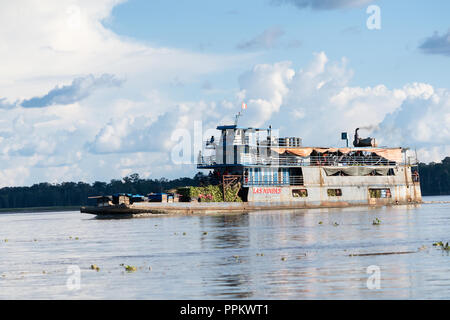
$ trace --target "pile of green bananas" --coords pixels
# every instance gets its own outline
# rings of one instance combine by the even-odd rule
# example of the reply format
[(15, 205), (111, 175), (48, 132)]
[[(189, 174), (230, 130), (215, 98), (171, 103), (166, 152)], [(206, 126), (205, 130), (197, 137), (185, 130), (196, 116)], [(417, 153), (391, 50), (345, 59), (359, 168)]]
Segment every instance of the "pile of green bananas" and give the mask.
[[(207, 185), (209, 186), (197, 187), (188, 187), (180, 188), (176, 191), (183, 196), (192, 199), (198, 199), (202, 202), (224, 202), (223, 188), (222, 185)], [(242, 199), (238, 196), (236, 196), (239, 190), (240, 186), (234, 186), (230, 187), (227, 187), (225, 191), (225, 202), (242, 202)]]

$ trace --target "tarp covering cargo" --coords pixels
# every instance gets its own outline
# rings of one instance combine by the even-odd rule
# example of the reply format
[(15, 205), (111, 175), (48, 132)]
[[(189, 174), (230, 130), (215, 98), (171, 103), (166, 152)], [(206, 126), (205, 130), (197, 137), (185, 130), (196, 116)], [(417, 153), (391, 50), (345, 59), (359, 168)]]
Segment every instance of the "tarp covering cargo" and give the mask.
[(364, 176), (372, 174), (370, 173), (375, 173), (378, 175), (384, 175), (382, 176), (388, 175), (388, 172), (390, 168), (378, 168), (368, 167), (354, 166), (352, 167), (344, 167), (324, 168), (325, 173), (329, 176), (335, 175), (336, 174), (340, 172), (342, 172), (346, 175), (353, 176)]
[(355, 152), (359, 151), (373, 153), (388, 160), (396, 162), (401, 162), (402, 158), (401, 152), (401, 148), (325, 148), (307, 147), (302, 148), (272, 148), (271, 150), (283, 155), (285, 153), (296, 155), (302, 157), (308, 157), (314, 151), (321, 153), (334, 153), (339, 152), (343, 154), (347, 154), (351, 152)]

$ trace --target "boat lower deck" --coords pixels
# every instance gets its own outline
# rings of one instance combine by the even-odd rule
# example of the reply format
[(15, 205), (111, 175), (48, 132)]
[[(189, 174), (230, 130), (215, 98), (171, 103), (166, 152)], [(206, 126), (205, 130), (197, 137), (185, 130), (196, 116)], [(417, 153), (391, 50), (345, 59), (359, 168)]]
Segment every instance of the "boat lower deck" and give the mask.
[[(244, 213), (252, 211), (275, 210), (301, 209), (322, 208), (339, 208), (355, 206), (380, 206), (404, 204), (413, 204), (410, 202), (393, 202), (386, 199), (376, 199), (379, 201), (363, 202), (356, 202), (338, 201), (332, 202), (326, 201), (313, 203), (297, 202), (255, 202), (251, 203), (247, 202), (206, 202), (202, 203), (192, 202), (170, 203), (137, 203), (130, 205), (119, 205), (99, 207), (81, 207), (81, 213), (93, 214), (98, 216), (111, 217), (142, 217), (156, 215), (182, 215), (203, 214), (226, 213)], [(421, 202), (413, 202), (416, 204)]]

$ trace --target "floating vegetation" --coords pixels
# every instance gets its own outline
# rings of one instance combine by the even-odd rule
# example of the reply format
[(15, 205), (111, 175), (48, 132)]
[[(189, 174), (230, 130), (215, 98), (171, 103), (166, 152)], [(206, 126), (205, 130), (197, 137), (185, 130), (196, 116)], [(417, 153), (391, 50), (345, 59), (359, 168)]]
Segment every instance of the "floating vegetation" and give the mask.
[(237, 255), (233, 255), (233, 257), (235, 260), (235, 262), (241, 262), (240, 256)]
[(335, 222), (332, 224), (335, 226), (339, 226), (339, 223)]
[(186, 232), (183, 232), (183, 236), (186, 236)]
[(320, 220), (318, 224), (321, 225), (324, 223), (321, 221)]
[(90, 268), (93, 270), (96, 270), (97, 272), (101, 270), (100, 269), (97, 265), (93, 264), (92, 264)]
[(288, 259), (286, 257), (282, 257), (281, 259), (282, 261), (286, 261)]
[(375, 219), (375, 221), (374, 219), (372, 224), (375, 225), (380, 225), (381, 224), (381, 220), (378, 218)]
[(262, 253), (256, 253), (257, 256), (264, 256), (264, 254)]
[(450, 247), (448, 242), (444, 244), (442, 241), (437, 242), (433, 243), (433, 246), (441, 247), (442, 250), (450, 251)]
[(126, 265), (124, 266), (126, 271), (129, 272), (133, 272), (137, 271), (137, 268), (134, 266)]
[(203, 235), (207, 235), (209, 233), (207, 232), (203, 232)]

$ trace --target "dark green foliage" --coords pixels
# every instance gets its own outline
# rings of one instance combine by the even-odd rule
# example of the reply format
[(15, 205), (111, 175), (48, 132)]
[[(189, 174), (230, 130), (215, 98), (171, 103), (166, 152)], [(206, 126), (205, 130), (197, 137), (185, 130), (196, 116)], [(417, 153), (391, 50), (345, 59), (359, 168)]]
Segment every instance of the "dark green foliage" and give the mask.
[(225, 200), (224, 198), (222, 185), (206, 185), (208, 186), (191, 187), (181, 188), (177, 189), (177, 192), (185, 197), (192, 199), (198, 199), (202, 202), (224, 202), (224, 200), (227, 202), (242, 202), (242, 199), (237, 195), (239, 190), (240, 186), (228, 186), (225, 191)]
[(50, 207), (51, 206), (71, 206), (88, 205), (88, 196), (105, 195), (111, 195), (115, 193), (129, 193), (145, 195), (152, 192), (160, 192), (184, 186), (198, 186), (205, 175), (199, 173), (193, 178), (180, 178), (172, 180), (163, 179), (141, 179), (138, 174), (133, 174), (120, 180), (112, 180), (108, 183), (98, 181), (91, 184), (80, 182), (76, 183), (72, 182), (66, 182), (59, 184), (40, 183), (29, 187), (8, 187), (0, 189), (0, 208)]
[(419, 165), (420, 183), (421, 187), (422, 195), (450, 195), (450, 157), (446, 157), (441, 163), (434, 163), (426, 164), (420, 163)]
[(222, 187), (218, 185), (207, 185), (209, 186), (190, 187), (177, 189), (178, 193), (188, 198), (196, 199), (200, 199), (201, 202), (223, 202), (223, 196)]

